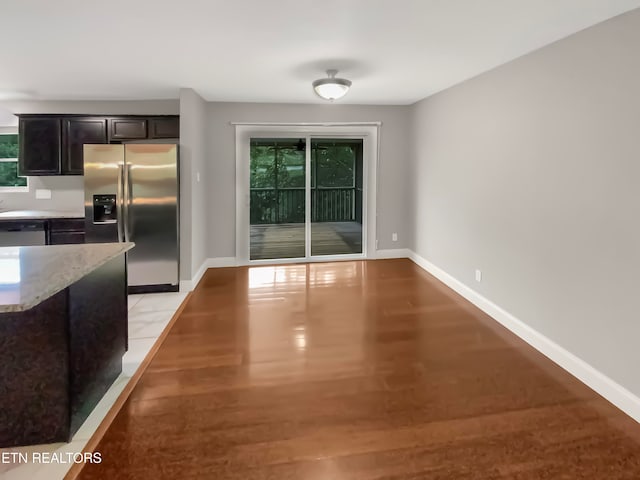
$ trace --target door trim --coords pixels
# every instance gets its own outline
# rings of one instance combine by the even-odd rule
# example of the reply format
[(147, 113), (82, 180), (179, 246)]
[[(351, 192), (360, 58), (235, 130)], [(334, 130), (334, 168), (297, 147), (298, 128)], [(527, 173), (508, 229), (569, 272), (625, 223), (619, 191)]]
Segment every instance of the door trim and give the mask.
[[(235, 124), (236, 144), (236, 257), (239, 265), (270, 263), (285, 263), (315, 261), (328, 261), (358, 259), (376, 259), (377, 233), (376, 225), (377, 215), (377, 173), (379, 158), (379, 121), (370, 123), (294, 124)], [(330, 255), (318, 257), (280, 260), (250, 261), (250, 238), (249, 185), (250, 165), (248, 161), (250, 154), (250, 138), (263, 136), (268, 138), (281, 137), (285, 138), (298, 137), (313, 137), (334, 136), (363, 138), (363, 158), (368, 161), (364, 169), (365, 177), (364, 184), (363, 215), (365, 226), (363, 233), (363, 254), (355, 255)], [(307, 201), (307, 208), (311, 207)]]

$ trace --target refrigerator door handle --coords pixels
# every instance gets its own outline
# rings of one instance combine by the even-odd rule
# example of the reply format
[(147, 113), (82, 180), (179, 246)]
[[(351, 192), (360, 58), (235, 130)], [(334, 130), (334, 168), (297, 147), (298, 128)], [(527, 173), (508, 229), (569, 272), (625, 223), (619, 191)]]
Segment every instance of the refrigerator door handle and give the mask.
[(123, 242), (124, 240), (123, 229), (124, 231), (124, 202), (123, 181), (123, 177), (124, 165), (120, 164), (118, 166), (117, 193), (116, 191), (116, 205), (117, 227), (118, 242)]
[(126, 242), (131, 242), (131, 233), (129, 227), (130, 219), (131, 193), (131, 175), (130, 173), (131, 165), (127, 164), (124, 167), (124, 215), (123, 227), (124, 231), (124, 238)]

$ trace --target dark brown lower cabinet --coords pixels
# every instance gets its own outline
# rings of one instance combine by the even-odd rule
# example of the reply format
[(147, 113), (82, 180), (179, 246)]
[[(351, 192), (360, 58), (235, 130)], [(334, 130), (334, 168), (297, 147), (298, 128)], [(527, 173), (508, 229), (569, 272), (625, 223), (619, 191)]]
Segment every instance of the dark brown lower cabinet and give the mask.
[(83, 218), (77, 218), (73, 219), (50, 219), (48, 223), (47, 244), (51, 245), (70, 244), (78, 244), (85, 243), (84, 220)]

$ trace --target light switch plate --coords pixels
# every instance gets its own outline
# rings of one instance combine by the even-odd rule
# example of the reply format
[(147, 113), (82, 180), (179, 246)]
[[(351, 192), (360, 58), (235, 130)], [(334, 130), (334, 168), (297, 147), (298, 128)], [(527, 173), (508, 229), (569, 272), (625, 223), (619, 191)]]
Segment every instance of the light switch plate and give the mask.
[(36, 199), (51, 199), (52, 195), (51, 190), (47, 189), (36, 189), (35, 191), (35, 195)]

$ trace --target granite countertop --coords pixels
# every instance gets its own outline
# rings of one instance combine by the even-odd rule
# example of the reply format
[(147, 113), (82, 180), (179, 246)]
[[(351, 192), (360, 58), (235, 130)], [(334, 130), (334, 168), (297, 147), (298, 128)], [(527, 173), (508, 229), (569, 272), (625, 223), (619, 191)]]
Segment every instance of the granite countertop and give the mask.
[(85, 215), (83, 211), (67, 211), (45, 210), (16, 210), (12, 211), (0, 211), (0, 220), (45, 220), (54, 218), (85, 218)]
[(0, 247), (0, 313), (25, 311), (37, 305), (67, 287), (110, 260), (134, 247), (134, 243), (106, 243), (15, 247)]

